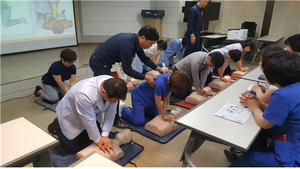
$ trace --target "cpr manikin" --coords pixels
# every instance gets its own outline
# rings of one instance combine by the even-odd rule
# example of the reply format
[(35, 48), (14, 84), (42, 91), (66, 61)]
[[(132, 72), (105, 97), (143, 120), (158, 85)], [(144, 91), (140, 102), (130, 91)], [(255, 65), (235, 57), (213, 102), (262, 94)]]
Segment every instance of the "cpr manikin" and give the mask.
[[(210, 84), (209, 82), (208, 86), (213, 89), (220, 90), (221, 90), (228, 86), (230, 83), (222, 81), (219, 79), (214, 79)], [(227, 81), (231, 81), (231, 80), (230, 76), (227, 75), (223, 77), (227, 79)]]
[[(181, 127), (173, 122), (175, 121), (168, 122), (164, 122), (161, 115), (157, 115), (156, 117), (147, 123), (145, 125), (145, 129), (161, 137), (162, 137), (174, 131), (179, 129)], [(181, 109), (179, 108), (175, 108), (171, 111), (170, 115), (174, 117), (174, 119), (178, 117), (183, 114)]]
[(233, 72), (231, 76), (237, 78), (238, 78), (248, 72), (246, 71), (247, 72), (237, 71), (237, 70)]
[(133, 78), (132, 77), (128, 83), (127, 82), (127, 87), (128, 91), (129, 91), (133, 90), (138, 83), (138, 80)]
[[(187, 98), (186, 96), (185, 102), (195, 105), (197, 105), (207, 99), (209, 97), (206, 97), (202, 95), (197, 94), (196, 90), (195, 92), (192, 92)], [(202, 89), (206, 91), (208, 95), (211, 95), (212, 91), (213, 90), (209, 87), (205, 87)]]
[(113, 144), (115, 148), (116, 149), (109, 151), (111, 152), (104, 152), (98, 148), (97, 144), (96, 143), (92, 143), (91, 145), (80, 151), (76, 154), (76, 158), (79, 159), (83, 158), (85, 156), (94, 151), (107, 158), (113, 161), (116, 161), (124, 156), (124, 151), (118, 146), (131, 142), (133, 136), (130, 130), (128, 129), (124, 129), (126, 130), (123, 130), (116, 135), (114, 141), (113, 139)]

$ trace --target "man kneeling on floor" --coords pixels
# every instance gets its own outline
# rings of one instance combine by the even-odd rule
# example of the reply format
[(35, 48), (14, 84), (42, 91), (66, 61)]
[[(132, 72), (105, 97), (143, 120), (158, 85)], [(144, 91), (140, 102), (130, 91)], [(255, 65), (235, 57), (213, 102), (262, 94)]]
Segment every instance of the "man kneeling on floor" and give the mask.
[[(102, 151), (107, 152), (114, 148), (112, 141), (108, 136), (112, 128), (117, 107), (117, 102), (126, 99), (127, 89), (126, 83), (121, 79), (106, 75), (99, 76), (83, 80), (75, 84), (63, 98), (57, 106), (56, 113), (59, 124), (57, 131), (60, 143), (67, 152), (71, 153), (75, 153), (83, 149), (89, 145), (94, 141)], [(102, 115), (105, 111), (103, 122), (102, 120)], [(102, 130), (100, 127), (100, 122), (102, 125)]]

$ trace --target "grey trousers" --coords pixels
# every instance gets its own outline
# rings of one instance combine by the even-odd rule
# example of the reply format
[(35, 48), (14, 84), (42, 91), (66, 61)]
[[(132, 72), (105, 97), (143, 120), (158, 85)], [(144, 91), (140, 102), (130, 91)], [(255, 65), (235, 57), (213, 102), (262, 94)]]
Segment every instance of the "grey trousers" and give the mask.
[[(57, 87), (55, 86), (44, 84), (43, 81), (41, 81), (43, 89), (43, 93), (42, 91), (41, 96), (42, 97), (49, 101), (53, 102), (57, 102), (59, 100), (58, 89), (62, 95), (63, 95), (64, 97), (65, 93), (58, 85)], [(67, 88), (68, 88), (68, 86), (66, 82), (67, 81), (62, 82), (64, 83)]]

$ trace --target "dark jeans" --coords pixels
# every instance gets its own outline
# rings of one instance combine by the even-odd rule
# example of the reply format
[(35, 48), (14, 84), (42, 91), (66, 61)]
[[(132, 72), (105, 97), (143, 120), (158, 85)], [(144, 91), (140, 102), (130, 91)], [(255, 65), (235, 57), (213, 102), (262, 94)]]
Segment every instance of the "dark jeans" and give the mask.
[[(113, 67), (110, 65), (111, 66), (103, 64), (95, 55), (94, 53), (93, 53), (90, 58), (89, 63), (91, 68), (94, 73), (94, 77), (102, 75), (108, 75), (113, 76), (111, 70), (109, 70)], [(114, 121), (120, 120), (119, 111), (119, 103), (118, 101), (117, 108), (117, 113), (116, 113)]]
[(185, 47), (185, 51), (183, 57), (183, 58), (190, 54), (194, 52), (196, 52), (200, 51), (201, 40), (200, 35), (195, 35), (196, 39), (196, 41), (193, 45), (191, 42), (191, 38), (189, 34), (188, 36), (185, 36), (186, 45)]
[[(58, 125), (57, 133), (59, 140), (59, 141), (62, 146), (68, 153), (72, 154), (76, 153), (80, 151), (88, 146), (93, 143), (93, 140), (90, 140), (88, 134), (86, 130), (84, 130), (77, 136), (72, 140), (67, 139), (62, 132), (60, 127)], [(97, 125), (100, 132), (101, 134), (101, 129), (99, 121), (98, 123), (97, 121)]]

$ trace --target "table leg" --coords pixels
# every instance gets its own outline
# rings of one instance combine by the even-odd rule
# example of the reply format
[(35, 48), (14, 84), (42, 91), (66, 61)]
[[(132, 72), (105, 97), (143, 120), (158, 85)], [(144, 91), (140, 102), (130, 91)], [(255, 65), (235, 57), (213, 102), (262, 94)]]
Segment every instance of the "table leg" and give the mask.
[(49, 150), (47, 150), (43, 152), (38, 155), (38, 159), (39, 157), (38, 161), (34, 161), (33, 164), (34, 167), (52, 167), (52, 163), (50, 155)]
[(253, 65), (253, 64), (258, 52), (261, 50), (259, 49), (262, 44), (262, 42), (259, 42), (259, 44), (257, 48), (257, 51), (254, 56), (252, 60), (251, 65)]
[(202, 46), (201, 51), (203, 51), (203, 48), (206, 52), (210, 52), (205, 48), (204, 44), (205, 45), (207, 41), (207, 39), (203, 39), (201, 45)]
[(190, 135), (184, 150), (182, 155), (180, 161), (183, 161), (182, 166), (182, 167), (186, 167), (188, 163), (190, 167), (196, 167), (192, 161), (191, 159), (192, 153), (193, 153), (203, 144), (206, 139), (206, 137), (193, 131), (192, 131)]

